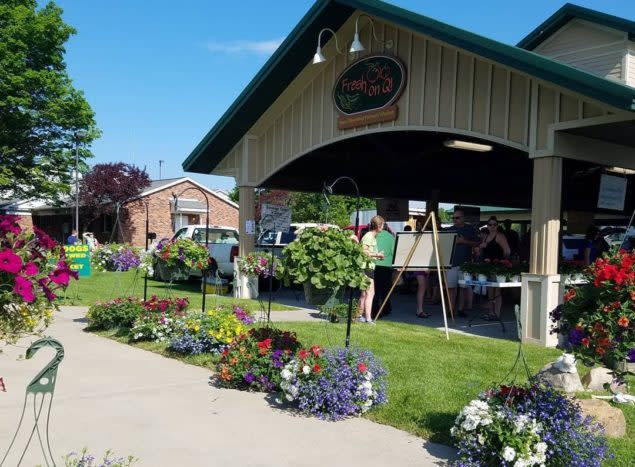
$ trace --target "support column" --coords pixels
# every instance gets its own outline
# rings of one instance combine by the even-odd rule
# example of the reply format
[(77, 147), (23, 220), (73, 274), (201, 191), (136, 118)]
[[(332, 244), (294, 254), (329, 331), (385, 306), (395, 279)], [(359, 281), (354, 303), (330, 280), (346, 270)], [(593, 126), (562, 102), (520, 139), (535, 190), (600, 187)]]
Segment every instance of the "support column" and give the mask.
[[(249, 186), (240, 186), (239, 191), (239, 256), (245, 256), (254, 250), (255, 228), (255, 192), (253, 187)], [(247, 232), (251, 229), (251, 233)]]
[(562, 157), (545, 157), (534, 159), (531, 229), (530, 274), (523, 274), (521, 300), (521, 319), (523, 330), (522, 341), (531, 341), (547, 346), (556, 346), (558, 337), (550, 333), (551, 325), (548, 313), (561, 302), (560, 290), (560, 277), (557, 273), (560, 235), (560, 223), (562, 180)]

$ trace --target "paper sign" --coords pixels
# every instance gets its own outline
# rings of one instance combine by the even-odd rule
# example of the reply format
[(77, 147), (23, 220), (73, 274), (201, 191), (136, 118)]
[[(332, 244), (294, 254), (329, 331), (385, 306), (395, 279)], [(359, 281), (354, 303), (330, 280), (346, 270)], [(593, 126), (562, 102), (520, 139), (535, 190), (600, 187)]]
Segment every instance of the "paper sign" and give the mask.
[(603, 174), (601, 176), (599, 193), (597, 206), (600, 208), (619, 211), (623, 212), (627, 186), (627, 180), (626, 178)]
[(268, 204), (263, 204), (261, 212), (261, 229), (266, 230), (288, 232), (290, 228), (291, 218), (292, 211), (290, 207)]
[(255, 233), (255, 221), (253, 220), (246, 220), (245, 223), (245, 234), (248, 235), (254, 235)]

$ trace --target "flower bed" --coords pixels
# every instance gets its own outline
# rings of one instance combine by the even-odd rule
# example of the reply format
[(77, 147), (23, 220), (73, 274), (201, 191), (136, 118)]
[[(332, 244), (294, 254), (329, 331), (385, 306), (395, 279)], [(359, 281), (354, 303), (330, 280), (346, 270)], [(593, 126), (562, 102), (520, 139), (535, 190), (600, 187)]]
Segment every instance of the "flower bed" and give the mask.
[(183, 321), (186, 315), (186, 310), (189, 305), (189, 300), (186, 298), (166, 299), (158, 299), (156, 295), (143, 304), (144, 310), (136, 319), (131, 329), (131, 341), (168, 341), (183, 325)]
[(628, 253), (621, 251), (599, 259), (589, 268), (590, 284), (571, 288), (566, 292), (563, 305), (552, 311), (551, 317), (555, 324), (553, 332), (559, 332), (564, 338), (564, 345), (589, 367), (596, 364), (607, 365), (615, 370), (620, 378), (624, 378), (624, 361), (635, 361), (635, 253)]
[(67, 287), (71, 278), (78, 278), (77, 272), (70, 270), (70, 264), (65, 257), (64, 249), (42, 231), (36, 228), (31, 232), (22, 229), (18, 224), (18, 217), (9, 215), (0, 215), (0, 342), (14, 342), (21, 337), (45, 329), (49, 324), (57, 305), (54, 301), (57, 297), (56, 292)]
[(253, 324), (253, 319), (248, 313), (238, 306), (234, 306), (232, 310), (220, 308), (201, 313), (191, 314), (187, 317), (180, 328), (176, 330), (170, 343), (168, 349), (181, 354), (190, 355), (205, 353), (219, 354), (237, 337), (245, 331), (245, 324)]
[(599, 467), (608, 455), (608, 445), (600, 426), (587, 417), (583, 417), (578, 406), (570, 399), (548, 386), (530, 383), (523, 386), (501, 386), (487, 391), (464, 407), (456, 420), (451, 432), (458, 448), (459, 460), (456, 465), (464, 467), (499, 466), (527, 467), (532, 466), (572, 466)]
[(122, 327), (127, 328), (131, 328), (136, 320), (141, 314), (145, 310), (143, 301), (135, 297), (119, 297), (104, 303), (98, 302), (89, 308), (86, 316), (88, 320), (89, 327), (96, 329), (110, 329)]
[(291, 359), (295, 351), (301, 347), (294, 333), (278, 330), (274, 328), (253, 328), (247, 334), (242, 334), (235, 339), (228, 348), (223, 351), (221, 359), (217, 367), (220, 384), (225, 387), (244, 389), (251, 389), (268, 392), (279, 390), (281, 380), (280, 371)]
[(338, 348), (324, 350), (317, 346), (307, 349), (303, 349), (297, 352), (296, 357), (285, 365), (281, 373), (281, 388), (286, 399), (297, 403), (300, 410), (305, 413), (329, 420), (338, 420), (365, 412), (375, 405), (386, 403), (386, 371), (382, 365), (378, 363), (371, 352), (362, 350)]
[(112, 243), (99, 246), (91, 255), (91, 262), (96, 269), (100, 271), (127, 271), (141, 266), (141, 248), (123, 244)]

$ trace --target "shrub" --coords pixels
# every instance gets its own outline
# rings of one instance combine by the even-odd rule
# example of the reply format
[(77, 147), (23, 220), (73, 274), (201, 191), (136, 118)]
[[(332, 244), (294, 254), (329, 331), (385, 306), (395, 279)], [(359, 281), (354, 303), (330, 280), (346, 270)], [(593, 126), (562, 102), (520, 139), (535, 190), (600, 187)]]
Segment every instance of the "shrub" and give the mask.
[(296, 357), (284, 367), (281, 373), (281, 388), (286, 399), (297, 403), (300, 410), (323, 419), (338, 420), (365, 412), (374, 406), (386, 402), (386, 370), (375, 358), (370, 351), (341, 348), (323, 350), (316, 346), (298, 351)]
[(539, 465), (564, 467), (574, 465), (589, 467), (599, 467), (607, 455), (607, 444), (599, 426), (581, 415), (579, 407), (565, 396), (558, 393), (551, 387), (531, 382), (524, 386), (502, 386), (486, 391), (477, 399), (470, 402), (460, 413), (451, 432), (457, 443), (459, 459), (457, 465), (467, 467), (504, 465), (519, 467)]
[(249, 389), (270, 392), (280, 389), (280, 371), (291, 359), (295, 351), (301, 347), (294, 333), (273, 328), (253, 328), (246, 334), (242, 334), (235, 339), (228, 348), (223, 351), (221, 359), (217, 367), (220, 384), (226, 387), (242, 389)]
[(53, 311), (57, 308), (55, 292), (68, 286), (71, 277), (77, 279), (77, 272), (72, 270), (70, 262), (66, 261), (64, 249), (42, 231), (36, 228), (31, 232), (22, 229), (18, 224), (18, 217), (9, 215), (0, 215), (0, 341), (13, 342), (26, 335), (43, 330), (49, 325), (53, 315)]
[(102, 303), (99, 302), (89, 308), (87, 315), (88, 323), (91, 328), (98, 329), (109, 329), (122, 327), (125, 328), (131, 328), (136, 320), (144, 310), (144, 306), (143, 301), (135, 297), (128, 297), (126, 298), (116, 298), (108, 302)]
[(91, 262), (96, 269), (102, 271), (127, 271), (131, 269), (139, 267), (141, 263), (141, 248), (123, 244), (111, 243), (99, 246), (91, 255)]

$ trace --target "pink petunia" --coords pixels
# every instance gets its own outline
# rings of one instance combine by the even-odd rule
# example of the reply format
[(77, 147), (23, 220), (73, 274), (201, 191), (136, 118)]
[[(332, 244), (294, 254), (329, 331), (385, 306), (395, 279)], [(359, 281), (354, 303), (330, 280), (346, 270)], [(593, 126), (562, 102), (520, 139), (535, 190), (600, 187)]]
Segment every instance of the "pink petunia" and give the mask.
[(13, 290), (13, 292), (21, 296), (24, 301), (28, 303), (35, 301), (35, 295), (33, 291), (33, 284), (27, 279), (22, 276), (15, 276), (15, 284)]
[(28, 262), (24, 268), (24, 270), (25, 274), (31, 276), (38, 274), (38, 268), (36, 264), (32, 262)]
[(17, 274), (22, 268), (22, 259), (12, 251), (8, 249), (6, 249), (0, 252), (0, 270), (8, 272), (12, 274)]

